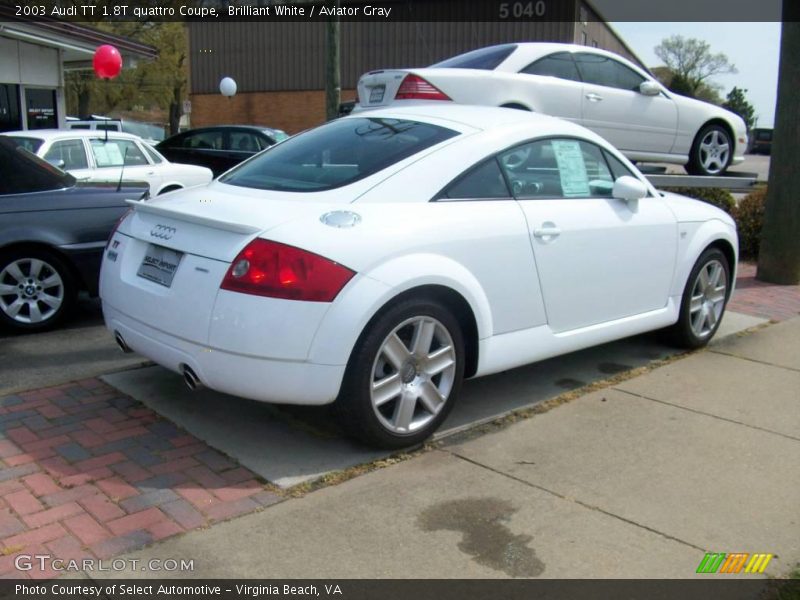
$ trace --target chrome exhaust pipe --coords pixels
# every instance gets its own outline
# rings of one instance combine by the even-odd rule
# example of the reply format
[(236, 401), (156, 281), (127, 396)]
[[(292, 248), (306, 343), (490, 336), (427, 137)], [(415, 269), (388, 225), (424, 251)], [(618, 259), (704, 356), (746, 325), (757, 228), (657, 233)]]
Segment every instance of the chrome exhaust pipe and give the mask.
[(198, 391), (204, 387), (199, 378), (190, 367), (184, 365), (183, 372), (183, 378), (186, 385), (191, 391)]
[(123, 353), (133, 353), (132, 349), (127, 345), (120, 333), (117, 330), (114, 335), (115, 342)]

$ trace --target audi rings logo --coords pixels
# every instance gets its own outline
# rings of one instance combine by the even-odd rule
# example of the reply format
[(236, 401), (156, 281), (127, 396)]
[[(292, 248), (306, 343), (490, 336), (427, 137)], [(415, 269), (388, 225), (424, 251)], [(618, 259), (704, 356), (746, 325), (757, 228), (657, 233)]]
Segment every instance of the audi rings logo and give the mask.
[(176, 228), (160, 224), (158, 224), (151, 230), (150, 235), (157, 238), (165, 240), (170, 240), (177, 231)]

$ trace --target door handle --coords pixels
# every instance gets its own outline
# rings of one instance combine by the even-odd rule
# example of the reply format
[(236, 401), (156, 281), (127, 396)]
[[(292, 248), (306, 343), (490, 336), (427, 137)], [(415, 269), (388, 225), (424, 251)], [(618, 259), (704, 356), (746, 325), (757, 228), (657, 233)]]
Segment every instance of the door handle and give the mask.
[(594, 93), (589, 93), (585, 96), (589, 101), (594, 102), (599, 102), (603, 100), (602, 96), (599, 95)]
[(533, 236), (538, 239), (542, 239), (544, 241), (548, 241), (557, 237), (561, 234), (561, 230), (556, 227), (544, 227), (540, 228), (533, 229)]

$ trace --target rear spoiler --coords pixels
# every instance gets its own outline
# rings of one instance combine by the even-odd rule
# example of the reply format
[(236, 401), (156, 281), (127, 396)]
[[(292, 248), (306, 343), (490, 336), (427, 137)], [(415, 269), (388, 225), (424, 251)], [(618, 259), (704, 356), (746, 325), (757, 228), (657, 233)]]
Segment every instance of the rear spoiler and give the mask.
[(232, 222), (186, 213), (176, 210), (153, 204), (149, 202), (127, 199), (126, 202), (132, 206), (135, 210), (166, 217), (175, 218), (188, 222), (242, 234), (252, 234), (260, 232), (261, 228), (239, 223)]

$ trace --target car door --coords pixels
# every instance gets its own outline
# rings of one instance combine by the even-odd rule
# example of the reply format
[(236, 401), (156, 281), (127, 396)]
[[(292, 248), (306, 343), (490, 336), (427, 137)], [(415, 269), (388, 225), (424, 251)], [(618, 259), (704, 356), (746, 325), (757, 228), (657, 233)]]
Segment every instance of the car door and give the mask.
[(602, 136), (619, 150), (660, 153), (669, 153), (672, 149), (676, 135), (678, 119), (677, 107), (672, 99), (660, 92), (656, 95), (647, 95), (640, 90), (641, 84), (646, 81), (645, 77), (615, 59), (604, 55), (585, 52), (579, 52), (574, 54), (583, 82), (582, 111), (582, 124)]
[(225, 133), (223, 129), (206, 129), (187, 132), (181, 140), (180, 148), (173, 148), (174, 156), (167, 157), (174, 162), (183, 162), (206, 167), (212, 170), (215, 177), (227, 170), (231, 165), (231, 160), (225, 144)]
[(42, 158), (51, 163), (68, 172), (79, 181), (91, 179), (92, 172), (87, 155), (87, 150), (82, 138), (54, 140), (43, 153)]
[(94, 166), (91, 180), (104, 182), (133, 181), (146, 182), (150, 187), (151, 192), (155, 194), (160, 186), (162, 178), (158, 170), (149, 161), (135, 140), (109, 136), (106, 140), (105, 137), (92, 138), (88, 140)]
[(580, 123), (582, 116), (582, 97), (583, 87), (577, 67), (570, 52), (557, 52), (542, 58), (538, 59), (520, 71), (518, 75), (527, 89), (527, 95), (530, 105), (537, 111), (549, 115)]
[(532, 246), (543, 294), (548, 323), (554, 332), (560, 333), (665, 308), (668, 300), (677, 249), (677, 224), (674, 216), (661, 198), (649, 197), (630, 203), (611, 197), (614, 180), (621, 175), (634, 175), (610, 153), (587, 141), (565, 138), (556, 138), (531, 142), (502, 153), (498, 159), (526, 216)]

